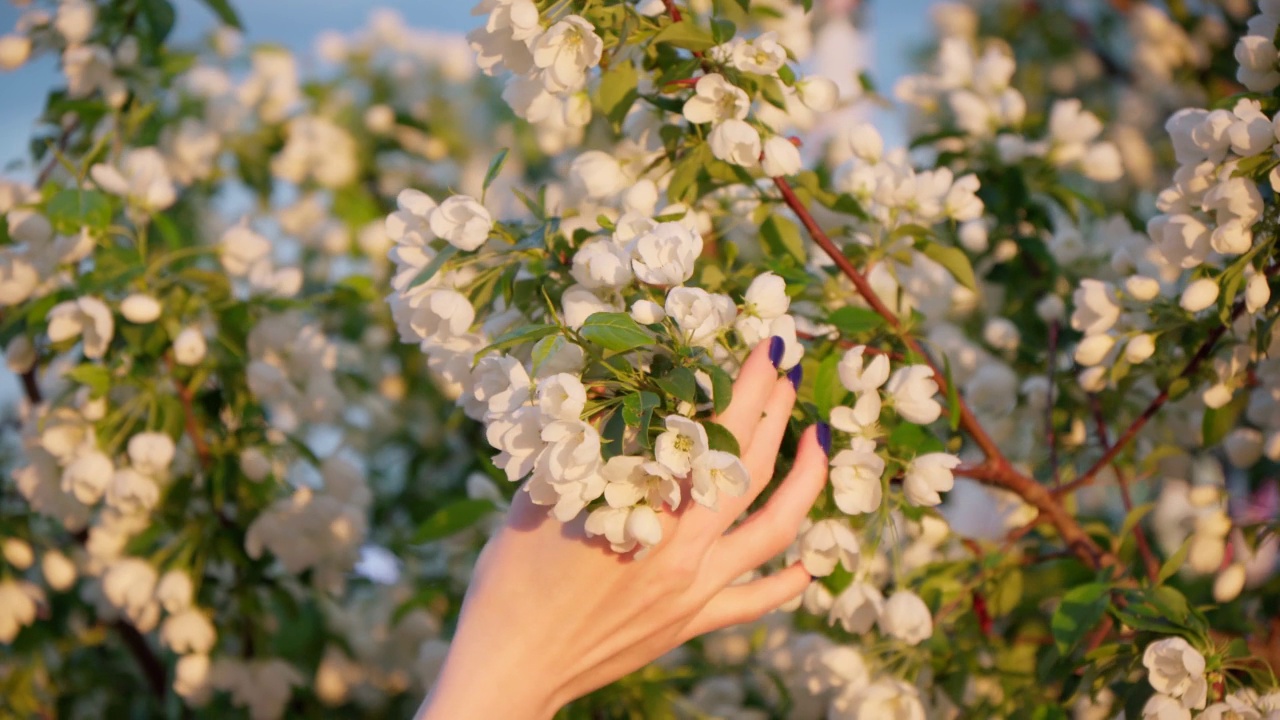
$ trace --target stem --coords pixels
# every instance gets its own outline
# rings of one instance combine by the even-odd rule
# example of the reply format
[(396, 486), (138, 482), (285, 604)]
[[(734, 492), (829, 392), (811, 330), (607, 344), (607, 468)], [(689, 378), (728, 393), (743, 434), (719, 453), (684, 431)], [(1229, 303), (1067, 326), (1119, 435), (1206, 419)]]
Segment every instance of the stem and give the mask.
[(185, 431), (192, 441), (196, 453), (202, 467), (207, 468), (211, 461), (211, 453), (199, 424), (194, 408), (194, 395), (191, 388), (178, 381), (176, 377), (176, 366), (171, 355), (165, 354), (165, 363), (170, 373), (172, 382), (177, 392), (183, 410)]
[(673, 0), (664, 0), (664, 4), (668, 13), (674, 22), (682, 22), (682, 15), (680, 11)]
[[(1155, 585), (1159, 576), (1159, 563), (1153, 552), (1141, 523), (1133, 524), (1133, 534), (1149, 580)], [(1090, 402), (1095, 422), (1097, 437), (1104, 451), (1110, 448), (1109, 435), (1100, 402), (1095, 394), (1090, 394)], [(1127, 475), (1123, 469), (1117, 465), (1113, 465), (1113, 470), (1116, 475), (1126, 516), (1134, 510)]]
[[(1079, 523), (1044, 486), (1015, 469), (977, 419), (962, 397), (957, 395), (960, 424), (982, 451), (986, 459), (981, 465), (956, 472), (990, 485), (1011, 491), (1036, 508), (1040, 519), (1053, 525), (1069, 548), (1088, 565), (1094, 568), (1116, 565), (1116, 558), (1102, 549), (1083, 529)], [(939, 392), (946, 394), (944, 375), (919, 342), (903, 329), (901, 321), (878, 297), (865, 277), (849, 260), (822, 229), (785, 179), (780, 177), (774, 180), (786, 204), (799, 218), (811, 237), (851, 281), (864, 301), (898, 333), (908, 348), (925, 359), (934, 372)]]
[(1058, 462), (1058, 453), (1056, 441), (1056, 432), (1053, 420), (1056, 366), (1057, 362), (1057, 347), (1059, 335), (1059, 320), (1054, 320), (1049, 323), (1048, 348), (1048, 393), (1046, 401), (1045, 420), (1046, 438), (1050, 468), (1050, 474), (1055, 490), (1061, 487), (1061, 479)]

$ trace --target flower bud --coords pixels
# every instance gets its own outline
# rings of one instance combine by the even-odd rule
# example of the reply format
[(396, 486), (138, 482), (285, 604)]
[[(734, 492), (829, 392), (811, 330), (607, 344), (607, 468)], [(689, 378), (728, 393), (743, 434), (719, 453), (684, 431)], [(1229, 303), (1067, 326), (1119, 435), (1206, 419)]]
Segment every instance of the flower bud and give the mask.
[(1160, 285), (1158, 281), (1153, 278), (1141, 275), (1135, 275), (1128, 278), (1125, 282), (1125, 289), (1132, 298), (1141, 302), (1146, 302), (1152, 300), (1159, 295), (1160, 289)]
[(159, 318), (163, 309), (158, 301), (150, 295), (135, 292), (124, 299), (121, 304), (121, 312), (128, 321), (139, 324), (144, 324), (152, 322)]
[(1056, 295), (1046, 295), (1036, 304), (1035, 309), (1038, 316), (1046, 322), (1060, 322), (1065, 316), (1065, 303), (1062, 298)]
[(1181, 307), (1188, 312), (1195, 313), (1208, 308), (1216, 302), (1219, 294), (1219, 287), (1215, 280), (1208, 278), (1201, 278), (1190, 283), (1181, 296), (1180, 303)]
[(1154, 354), (1155, 348), (1154, 338), (1149, 334), (1144, 333), (1131, 338), (1125, 346), (1125, 359), (1132, 364), (1139, 364), (1150, 358)]
[(656, 514), (652, 508), (642, 505), (634, 508), (628, 517), (626, 524), (627, 533), (643, 546), (652, 547), (662, 540), (662, 529)]
[(1270, 298), (1270, 287), (1265, 275), (1256, 274), (1247, 281), (1245, 293), (1246, 310), (1250, 313), (1254, 313), (1266, 306)]
[(1107, 367), (1103, 366), (1093, 366), (1083, 371), (1078, 377), (1081, 388), (1087, 392), (1098, 392), (1106, 388), (1107, 382)]
[(1237, 561), (1228, 566), (1218, 573), (1212, 588), (1214, 600), (1219, 603), (1228, 603), (1238, 597), (1244, 586), (1246, 579), (1246, 567)]
[(779, 135), (775, 135), (766, 141), (763, 148), (762, 170), (769, 177), (778, 177), (794, 175), (801, 169), (802, 165), (801, 157), (798, 148), (786, 138)]
[(1078, 345), (1074, 355), (1076, 362), (1084, 366), (1089, 367), (1100, 364), (1115, 345), (1115, 338), (1105, 333), (1085, 337)]
[(63, 591), (69, 588), (76, 581), (77, 571), (74, 562), (61, 552), (55, 550), (51, 550), (44, 553), (41, 562), (41, 572), (49, 586), (56, 591)]
[(1192, 537), (1186, 566), (1196, 573), (1202, 575), (1211, 573), (1220, 567), (1225, 557), (1225, 541), (1223, 537), (1204, 532), (1195, 532)]
[(1253, 428), (1241, 427), (1233, 430), (1224, 438), (1223, 445), (1229, 462), (1235, 467), (1243, 469), (1251, 467), (1261, 458), (1263, 450), (1263, 437), (1260, 431)]
[(13, 70), (23, 65), (29, 58), (32, 46), (30, 38), (16, 34), (7, 34), (0, 37), (0, 70), (6, 71)]
[(26, 570), (34, 563), (34, 554), (29, 543), (19, 538), (7, 538), (0, 546), (0, 550), (6, 562), (18, 570)]
[(204, 359), (207, 351), (207, 342), (198, 328), (190, 327), (181, 331), (173, 343), (174, 360), (180, 365), (191, 366), (198, 364)]

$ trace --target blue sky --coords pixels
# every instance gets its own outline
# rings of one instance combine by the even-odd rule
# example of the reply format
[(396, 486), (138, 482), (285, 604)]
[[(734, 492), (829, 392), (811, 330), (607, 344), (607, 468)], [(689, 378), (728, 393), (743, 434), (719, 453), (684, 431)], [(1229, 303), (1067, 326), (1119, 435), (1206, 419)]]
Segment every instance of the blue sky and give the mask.
[[(363, 26), (372, 7), (395, 7), (410, 26), (463, 32), (477, 24), (470, 14), (473, 0), (383, 0), (374, 4), (349, 0), (232, 0), (242, 16), (249, 41), (269, 41), (283, 44), (298, 52), (308, 52), (316, 35), (325, 29), (346, 31)], [(14, 72), (0, 74), (0, 145), (0, 166), (25, 175), (23, 161), (33, 122), (38, 115), (48, 89), (59, 82), (55, 59), (47, 56)], [(875, 5), (872, 9), (882, 11), (871, 18), (871, 33), (875, 38), (873, 75), (885, 90), (892, 88), (892, 80), (904, 71), (903, 58), (928, 35), (927, 0), (900, 0), (892, 5)], [(175, 0), (179, 17), (177, 38), (194, 38), (212, 26), (213, 17), (198, 0)], [(0, 32), (8, 32), (19, 13), (10, 3), (0, 0)]]

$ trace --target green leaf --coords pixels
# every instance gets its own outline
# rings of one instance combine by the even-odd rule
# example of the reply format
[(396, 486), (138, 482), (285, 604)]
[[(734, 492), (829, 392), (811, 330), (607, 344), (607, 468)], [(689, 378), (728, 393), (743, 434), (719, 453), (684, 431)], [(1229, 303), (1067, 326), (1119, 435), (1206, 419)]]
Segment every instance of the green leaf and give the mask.
[(548, 336), (557, 334), (562, 330), (559, 326), (552, 324), (531, 324), (521, 326), (502, 334), (489, 345), (474, 354), (477, 360), (485, 356), (489, 351), (504, 350), (528, 343), (540, 340)]
[(1116, 537), (1119, 539), (1119, 544), (1123, 544), (1125, 538), (1129, 537), (1134, 528), (1150, 511), (1154, 509), (1154, 503), (1146, 503), (1133, 508), (1127, 515), (1123, 522), (1120, 530)]
[(157, 48), (162, 45), (172, 30), (176, 20), (174, 8), (168, 0), (141, 0), (140, 7), (143, 14), (151, 31), (150, 40), (153, 47)]
[(1068, 655), (1073, 647), (1097, 626), (1102, 619), (1110, 602), (1109, 592), (1110, 586), (1104, 583), (1088, 583), (1074, 588), (1066, 593), (1051, 619), (1051, 629), (1058, 651), (1064, 656)]
[(558, 334), (545, 337), (537, 341), (531, 353), (532, 365), (532, 372), (536, 375), (543, 363), (562, 350), (570, 342), (562, 335)]
[(710, 377), (712, 382), (714, 412), (721, 415), (728, 407), (732, 399), (733, 380), (726, 371), (715, 365), (705, 365), (704, 369)]
[(1000, 576), (993, 591), (989, 594), (987, 599), (988, 607), (993, 617), (1003, 617), (1013, 612), (1017, 607), (1023, 596), (1024, 576), (1020, 568), (1014, 567)]
[(885, 322), (883, 317), (872, 309), (852, 306), (846, 306), (833, 311), (828, 317), (828, 322), (836, 326), (843, 336), (856, 335), (879, 329)]
[(952, 432), (957, 432), (961, 419), (961, 407), (958, 395), (958, 386), (954, 379), (949, 357), (943, 354), (944, 364), (944, 375), (946, 387), (946, 398), (949, 411), (949, 426)]
[(85, 363), (78, 366), (67, 372), (67, 377), (80, 384), (88, 387), (93, 397), (103, 397), (111, 387), (111, 374), (108, 368), (100, 365)]
[(840, 381), (838, 367), (842, 356), (836, 352), (828, 355), (819, 363), (814, 382), (814, 400), (819, 418), (829, 420), (831, 409), (844, 403), (849, 393)]
[(509, 148), (502, 148), (493, 159), (489, 166), (484, 179), (482, 188), (482, 198), (498, 175), (508, 159), (509, 153)]
[(453, 257), (457, 254), (458, 250), (454, 245), (448, 245), (437, 254), (423, 269), (414, 280), (410, 283), (410, 287), (416, 287), (427, 282)]
[(921, 426), (909, 423), (900, 423), (889, 436), (888, 442), (891, 449), (895, 449), (903, 455), (910, 457), (935, 452), (942, 452), (946, 448), (941, 441)]
[(455, 534), (472, 526), (486, 515), (495, 509), (494, 503), (487, 499), (465, 499), (456, 501), (436, 511), (419, 525), (412, 538), (412, 542), (416, 544), (434, 541)]
[(1157, 584), (1163, 584), (1183, 567), (1190, 549), (1193, 538), (1189, 536), (1183, 543), (1178, 550), (1173, 553), (1162, 565), (1159, 571), (1157, 579)]
[(622, 415), (625, 422), (628, 426), (634, 427), (647, 428), (654, 409), (660, 405), (661, 401), (659, 396), (646, 390), (625, 396), (622, 405), (623, 410)]
[(1208, 447), (1216, 445), (1224, 439), (1229, 432), (1237, 426), (1240, 417), (1248, 403), (1249, 394), (1244, 392), (1237, 392), (1230, 402), (1219, 408), (1207, 408), (1202, 419), (1202, 428), (1203, 446)]
[(727, 43), (735, 37), (737, 32), (737, 28), (735, 24), (727, 19), (719, 18), (712, 19), (712, 38), (717, 45)]
[(686, 367), (674, 367), (670, 372), (663, 376), (653, 378), (653, 382), (661, 389), (669, 395), (683, 401), (691, 403), (696, 402), (697, 383), (694, 373)]
[(632, 106), (639, 96), (638, 92), (639, 74), (632, 62), (624, 61), (617, 63), (602, 75), (597, 98), (597, 104), (599, 109), (616, 129), (620, 127)]
[(84, 226), (94, 230), (105, 230), (112, 220), (112, 208), (108, 196), (100, 191), (76, 189), (63, 189), (51, 197), (46, 206), (46, 213), (53, 228), (58, 234), (65, 235), (78, 234)]
[(739, 457), (741, 452), (737, 438), (725, 426), (712, 422), (701, 423), (706, 430), (710, 449), (727, 452)]
[(761, 225), (761, 235), (771, 255), (776, 257), (789, 255), (802, 265), (806, 262), (806, 251), (804, 242), (799, 229), (794, 223), (783, 217), (776, 215), (772, 215)]
[(654, 336), (626, 313), (610, 312), (600, 312), (589, 316), (579, 332), (582, 336), (596, 345), (612, 351), (624, 352), (654, 343)]
[(684, 20), (680, 22), (671, 24), (659, 31), (651, 40), (655, 43), (664, 43), (695, 52), (701, 52), (709, 49), (717, 44), (711, 34), (691, 20)]
[(231, 27), (242, 30), (243, 26), (241, 21), (233, 7), (230, 4), (228, 0), (201, 0), (215, 14), (222, 23)]
[(927, 242), (919, 249), (922, 253), (948, 270), (960, 285), (976, 292), (977, 288), (975, 275), (968, 256), (959, 248), (939, 244), (935, 242)]
[(674, 163), (668, 189), (668, 195), (673, 202), (691, 204), (698, 196), (698, 180), (704, 167), (712, 160), (709, 144), (701, 143), (692, 148), (679, 160)]

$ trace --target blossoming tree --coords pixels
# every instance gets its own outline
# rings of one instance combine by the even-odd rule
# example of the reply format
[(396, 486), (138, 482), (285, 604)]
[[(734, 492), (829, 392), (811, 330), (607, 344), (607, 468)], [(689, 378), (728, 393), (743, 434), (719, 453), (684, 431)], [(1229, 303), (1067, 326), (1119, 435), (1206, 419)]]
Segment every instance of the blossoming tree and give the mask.
[[(1280, 374), (1272, 360), (1280, 151), (1279, 4), (939, 4), (925, 69), (882, 95), (870, 79), (810, 73), (814, 29), (853, 4), (799, 0), (483, 0), (467, 40), (407, 31), (395, 16), (375, 13), (367, 29), (316, 43), (327, 71), (307, 78), (280, 47), (244, 47), (227, 0), (203, 0), (223, 24), (199, 49), (168, 43), (176, 12), (168, 0), (62, 0), (26, 6), (14, 32), (0, 38), (0, 68), (15, 69), (37, 53), (57, 54), (66, 85), (51, 93), (32, 144), (32, 172), (0, 184), (0, 341), (23, 394), (8, 423), (0, 499), (0, 711), (14, 715), (255, 717), (408, 716), (436, 675), (475, 555), (515, 492), (639, 561), (664, 538), (658, 516), (742, 494), (749, 482), (733, 434), (716, 422), (747, 352), (759, 345), (799, 391), (795, 428), (819, 422), (831, 480), (782, 562), (802, 562), (814, 582), (783, 612), (701, 638), (565, 709), (566, 717), (901, 718), (958, 717), (1280, 718), (1280, 606), (1276, 589)], [(898, 102), (911, 146), (897, 149), (848, 108)]]

